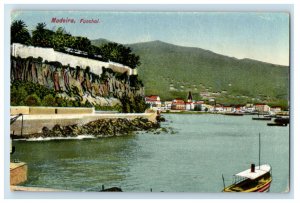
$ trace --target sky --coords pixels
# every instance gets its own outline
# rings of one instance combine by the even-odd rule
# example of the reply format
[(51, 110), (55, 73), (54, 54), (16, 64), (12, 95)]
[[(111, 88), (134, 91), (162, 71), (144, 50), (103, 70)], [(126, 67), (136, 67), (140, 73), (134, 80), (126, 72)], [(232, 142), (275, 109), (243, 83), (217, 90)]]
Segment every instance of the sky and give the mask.
[[(47, 24), (47, 28), (56, 30), (59, 27), (63, 27), (74, 36), (84, 36), (93, 39), (103, 38), (116, 42), (126, 44), (158, 40), (177, 45), (206, 49), (220, 54), (238, 58), (249, 58), (270, 63), (284, 65), (289, 65), (289, 46), (290, 36), (289, 14), (281, 12), (124, 12), (70, 11), (13, 11), (11, 14), (12, 21), (17, 20), (23, 20), (30, 30), (34, 30), (37, 23), (44, 22)], [(76, 23), (51, 23), (52, 18), (60, 19), (65, 18), (74, 19)], [(80, 23), (81, 19), (91, 20), (92, 19), (100, 21), (97, 23)]]

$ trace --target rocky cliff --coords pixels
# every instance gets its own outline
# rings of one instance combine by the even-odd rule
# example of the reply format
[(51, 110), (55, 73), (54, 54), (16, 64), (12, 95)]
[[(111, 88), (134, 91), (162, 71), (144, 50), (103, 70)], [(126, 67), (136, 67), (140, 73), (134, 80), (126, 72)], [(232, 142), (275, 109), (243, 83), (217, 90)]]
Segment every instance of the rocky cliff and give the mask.
[(88, 102), (93, 105), (105, 105), (110, 106), (118, 104), (123, 104), (124, 100), (133, 100), (137, 97), (144, 97), (144, 88), (142, 82), (138, 80), (138, 75), (132, 75), (117, 73), (108, 68), (103, 68), (101, 76), (90, 71), (91, 67), (88, 66), (84, 68), (77, 66), (75, 67), (65, 66), (58, 62), (53, 62), (45, 61), (41, 58), (35, 58), (31, 57), (25, 58), (15, 57), (11, 56), (11, 84), (15, 81), (25, 81), (35, 83), (37, 83), (55, 91), (59, 95), (64, 98), (71, 100), (78, 100), (83, 103)]

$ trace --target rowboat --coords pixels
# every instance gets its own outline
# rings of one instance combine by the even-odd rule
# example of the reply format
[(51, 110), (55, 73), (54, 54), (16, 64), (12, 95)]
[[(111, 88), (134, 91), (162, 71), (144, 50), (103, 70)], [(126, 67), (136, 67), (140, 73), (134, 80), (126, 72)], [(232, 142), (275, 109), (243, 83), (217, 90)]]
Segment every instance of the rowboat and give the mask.
[(271, 166), (267, 164), (256, 166), (252, 163), (251, 168), (234, 175), (234, 183), (231, 185), (223, 189), (223, 192), (268, 192), (270, 188), (272, 180), (271, 171)]

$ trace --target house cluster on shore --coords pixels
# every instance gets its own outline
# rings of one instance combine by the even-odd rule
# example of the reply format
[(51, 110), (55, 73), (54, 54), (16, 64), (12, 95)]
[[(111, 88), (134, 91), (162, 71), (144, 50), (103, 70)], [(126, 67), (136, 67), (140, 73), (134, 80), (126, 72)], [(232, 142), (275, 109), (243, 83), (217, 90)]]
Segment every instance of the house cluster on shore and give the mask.
[(264, 113), (275, 114), (281, 112), (282, 108), (279, 106), (270, 107), (269, 105), (261, 103), (254, 104), (250, 103), (245, 105), (229, 105), (221, 104), (213, 102), (206, 102), (202, 100), (197, 101), (193, 100), (190, 93), (186, 102), (184, 99), (180, 98), (173, 99), (172, 101), (162, 101), (158, 95), (154, 95), (146, 96), (145, 100), (151, 109), (160, 111), (164, 112), (169, 111), (194, 111), (224, 113), (229, 113), (233, 112), (238, 113)]

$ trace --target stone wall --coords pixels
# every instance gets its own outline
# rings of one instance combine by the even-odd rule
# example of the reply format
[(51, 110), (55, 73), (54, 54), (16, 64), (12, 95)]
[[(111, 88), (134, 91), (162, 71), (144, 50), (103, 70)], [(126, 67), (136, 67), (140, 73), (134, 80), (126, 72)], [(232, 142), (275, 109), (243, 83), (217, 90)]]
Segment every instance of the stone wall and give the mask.
[(91, 72), (100, 75), (102, 74), (102, 68), (109, 68), (116, 72), (121, 73), (127, 73), (128, 75), (137, 74), (136, 71), (127, 66), (118, 63), (110, 62), (104, 62), (96, 60), (83, 57), (75, 56), (68, 54), (56, 51), (52, 48), (46, 48), (30, 46), (22, 45), (24, 44), (14, 43), (11, 48), (12, 56), (17, 57), (25, 58), (30, 57), (36, 58), (40, 57), (44, 60), (51, 61), (57, 61), (66, 66), (68, 65), (72, 67), (78, 66), (84, 69), (88, 66), (91, 68)]

